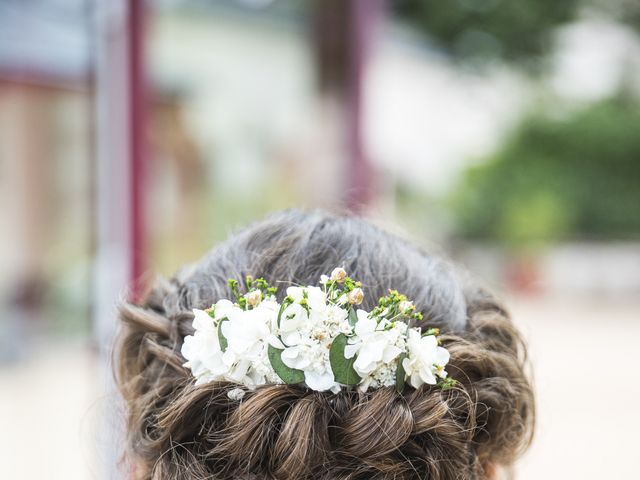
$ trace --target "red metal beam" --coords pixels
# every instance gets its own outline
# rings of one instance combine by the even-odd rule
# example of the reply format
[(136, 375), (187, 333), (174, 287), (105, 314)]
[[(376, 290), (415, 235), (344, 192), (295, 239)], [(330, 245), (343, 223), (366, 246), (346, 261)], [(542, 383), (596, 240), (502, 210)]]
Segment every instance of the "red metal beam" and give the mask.
[(134, 301), (139, 300), (144, 289), (143, 278), (146, 262), (145, 188), (146, 184), (147, 152), (147, 105), (148, 93), (145, 66), (145, 0), (128, 0), (127, 33), (127, 78), (129, 93), (129, 102), (128, 111), (130, 124), (129, 147), (130, 177), (130, 258), (131, 292)]
[(375, 195), (375, 172), (369, 160), (364, 134), (363, 107), (365, 99), (364, 84), (377, 28), (384, 13), (385, 0), (315, 0), (314, 44), (318, 73), (318, 86), (322, 94), (336, 97), (344, 106), (345, 131), (344, 135), (346, 159), (345, 172), (346, 187), (343, 203), (352, 212), (363, 213), (368, 209)]
[(349, 54), (347, 58), (347, 92), (346, 99), (348, 166), (348, 176), (349, 182), (346, 202), (349, 210), (358, 213), (363, 213), (371, 203), (374, 193), (373, 170), (369, 160), (363, 135), (363, 90), (367, 63), (370, 54), (373, 29), (377, 19), (381, 5), (381, 0), (351, 0), (348, 4), (348, 24), (347, 33), (348, 37), (347, 48)]

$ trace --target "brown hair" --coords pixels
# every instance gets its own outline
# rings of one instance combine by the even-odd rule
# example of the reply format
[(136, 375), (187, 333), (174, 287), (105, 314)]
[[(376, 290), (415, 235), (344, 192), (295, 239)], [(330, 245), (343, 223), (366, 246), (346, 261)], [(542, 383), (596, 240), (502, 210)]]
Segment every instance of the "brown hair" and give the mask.
[[(439, 256), (426, 254), (405, 241), (356, 218), (313, 212), (286, 211), (273, 215), (235, 235), (171, 280), (158, 283), (140, 305), (125, 303), (120, 308), (122, 326), (115, 355), (117, 381), (127, 405), (127, 454), (142, 467), (142, 478), (159, 480), (176, 479), (481, 479), (487, 477), (485, 469), (493, 465), (510, 465), (530, 443), (534, 419), (534, 398), (526, 370), (526, 348), (504, 309), (485, 291), (461, 279)], [(226, 392), (234, 386), (221, 382), (196, 386), (179, 350), (186, 335), (193, 333), (191, 308), (206, 308), (220, 298), (230, 298), (226, 279), (242, 280), (247, 274), (264, 277), (273, 284), (316, 284), (319, 276), (337, 266), (344, 266), (351, 276), (362, 281), (367, 295), (364, 307), (368, 309), (392, 287), (407, 295), (424, 314), (424, 325), (441, 327), (443, 342), (452, 355), (447, 371), (460, 383), (449, 391), (427, 385), (398, 394), (393, 387), (364, 392), (316, 392), (299, 386), (269, 385), (257, 388), (239, 401), (229, 399)]]

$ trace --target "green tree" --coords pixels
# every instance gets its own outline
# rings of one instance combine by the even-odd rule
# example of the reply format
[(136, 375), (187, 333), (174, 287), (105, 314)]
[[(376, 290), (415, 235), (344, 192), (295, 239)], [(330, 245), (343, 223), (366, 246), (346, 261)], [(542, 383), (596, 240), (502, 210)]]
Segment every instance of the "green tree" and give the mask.
[(458, 233), (464, 237), (492, 239), (514, 244), (548, 241), (572, 237), (591, 238), (640, 238), (640, 112), (639, 105), (626, 97), (620, 96), (591, 106), (568, 118), (553, 118), (539, 113), (527, 117), (498, 152), (482, 164), (468, 170), (455, 194), (454, 204)]
[(555, 28), (574, 19), (578, 8), (585, 0), (508, 0), (400, 0), (392, 3), (397, 15), (427, 35), (435, 44), (455, 58), (465, 61), (485, 62), (489, 60), (496, 59), (528, 66), (539, 65), (542, 58), (550, 51), (552, 35)]

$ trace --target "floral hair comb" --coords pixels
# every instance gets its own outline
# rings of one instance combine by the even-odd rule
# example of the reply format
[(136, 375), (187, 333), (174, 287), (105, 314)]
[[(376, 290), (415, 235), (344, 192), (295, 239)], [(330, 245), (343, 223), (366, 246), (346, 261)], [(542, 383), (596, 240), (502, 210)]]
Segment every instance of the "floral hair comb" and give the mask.
[[(370, 312), (357, 308), (363, 301), (364, 294), (361, 283), (351, 279), (343, 268), (335, 268), (330, 276), (322, 275), (318, 286), (287, 287), (287, 295), (280, 304), (276, 299), (277, 290), (262, 279), (246, 278), (247, 293), (241, 293), (236, 279), (228, 282), (236, 302), (224, 299), (205, 310), (194, 309), (193, 334), (185, 337), (181, 352), (187, 361), (184, 365), (189, 368), (199, 384), (217, 381), (231, 382), (250, 389), (266, 384), (303, 384), (313, 390), (338, 392), (345, 387), (355, 387), (364, 392), (371, 388), (394, 386), (401, 393), (407, 383), (416, 389), (424, 384), (437, 385), (445, 389), (452, 387), (456, 382), (448, 377), (445, 368), (449, 360), (449, 352), (440, 345), (439, 330), (435, 328), (424, 330), (409, 325), (410, 321), (422, 320), (422, 315), (406, 297), (391, 289)], [(231, 398), (240, 399), (245, 391), (237, 387), (228, 393)]]

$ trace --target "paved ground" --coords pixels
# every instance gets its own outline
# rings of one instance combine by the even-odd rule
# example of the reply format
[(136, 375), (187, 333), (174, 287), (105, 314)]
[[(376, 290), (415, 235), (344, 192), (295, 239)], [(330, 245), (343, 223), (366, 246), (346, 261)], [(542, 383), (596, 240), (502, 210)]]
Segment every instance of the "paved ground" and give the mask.
[(27, 362), (0, 368), (0, 453), (0, 477), (13, 480), (50, 479), (81, 480), (99, 478), (95, 453), (95, 420), (99, 413), (100, 396), (98, 390), (99, 364), (87, 348), (77, 344), (43, 346)]
[[(543, 302), (518, 299), (511, 303), (514, 315), (530, 341), (539, 399), (538, 432), (534, 446), (520, 464), (518, 477), (522, 480), (557, 479), (638, 479), (637, 452), (640, 442), (640, 374), (640, 304), (614, 303)], [(101, 408), (108, 401), (101, 393), (100, 385), (104, 383), (95, 356), (81, 344), (59, 344), (40, 349), (30, 360), (14, 366), (0, 368), (0, 477), (10, 479), (62, 479), (66, 480), (104, 478), (100, 473), (110, 458), (106, 431), (95, 427)], [(95, 430), (100, 430), (97, 441)]]
[(530, 340), (539, 402), (537, 437), (531, 450), (521, 463), (518, 476), (521, 480), (558, 479), (608, 479), (623, 480), (640, 478), (638, 456), (640, 441), (640, 304), (586, 302), (581, 304), (554, 302), (544, 303), (520, 301), (512, 303), (514, 315)]

